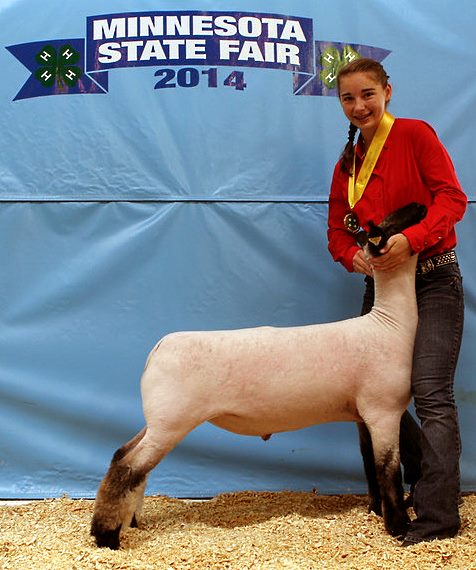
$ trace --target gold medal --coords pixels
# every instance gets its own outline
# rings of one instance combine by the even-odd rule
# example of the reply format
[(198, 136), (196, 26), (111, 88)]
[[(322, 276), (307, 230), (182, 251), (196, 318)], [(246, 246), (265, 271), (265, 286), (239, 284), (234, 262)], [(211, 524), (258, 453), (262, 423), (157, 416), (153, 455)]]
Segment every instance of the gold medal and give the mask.
[(352, 233), (356, 233), (359, 231), (360, 227), (356, 214), (352, 212), (345, 215), (343, 221), (345, 229), (346, 229)]

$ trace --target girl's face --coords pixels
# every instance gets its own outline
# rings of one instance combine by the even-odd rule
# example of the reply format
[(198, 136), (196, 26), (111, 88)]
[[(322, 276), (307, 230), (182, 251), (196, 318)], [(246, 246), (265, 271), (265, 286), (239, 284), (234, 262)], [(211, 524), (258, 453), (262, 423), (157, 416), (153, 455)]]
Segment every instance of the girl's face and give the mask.
[(392, 90), (390, 85), (383, 87), (381, 83), (377, 81), (373, 73), (369, 72), (356, 72), (341, 77), (339, 84), (339, 96), (341, 105), (346, 116), (361, 132), (365, 142), (368, 145), (376, 131), (391, 96)]

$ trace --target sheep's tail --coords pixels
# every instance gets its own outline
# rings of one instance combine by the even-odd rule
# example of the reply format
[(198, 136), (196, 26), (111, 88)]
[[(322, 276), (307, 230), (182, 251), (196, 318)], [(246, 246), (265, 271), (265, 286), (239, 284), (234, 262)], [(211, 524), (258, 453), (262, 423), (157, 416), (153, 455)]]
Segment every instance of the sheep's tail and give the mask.
[(162, 337), (156, 344), (153, 348), (149, 353), (144, 367), (144, 371), (146, 370), (149, 364), (151, 358), (153, 354), (157, 351), (160, 346), (160, 345), (164, 339), (164, 337)]

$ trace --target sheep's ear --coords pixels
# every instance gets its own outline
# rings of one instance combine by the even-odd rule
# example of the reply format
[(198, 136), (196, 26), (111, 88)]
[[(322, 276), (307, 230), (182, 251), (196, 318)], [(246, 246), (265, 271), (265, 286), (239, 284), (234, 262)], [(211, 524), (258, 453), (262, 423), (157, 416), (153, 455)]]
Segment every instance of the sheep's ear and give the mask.
[(386, 232), (379, 226), (378, 226), (373, 222), (369, 220), (369, 227), (368, 240), (372, 255), (378, 255), (380, 250), (385, 246), (388, 240), (388, 236)]
[(361, 230), (356, 234), (355, 238), (358, 244), (362, 247), (364, 247), (368, 242), (368, 234), (365, 230)]

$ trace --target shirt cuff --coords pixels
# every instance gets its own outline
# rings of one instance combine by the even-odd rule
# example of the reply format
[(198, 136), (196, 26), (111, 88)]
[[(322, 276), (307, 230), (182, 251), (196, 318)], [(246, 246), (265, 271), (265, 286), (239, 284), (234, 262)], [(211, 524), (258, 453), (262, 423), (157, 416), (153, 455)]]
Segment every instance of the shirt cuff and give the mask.
[(426, 249), (431, 245), (428, 240), (428, 237), (422, 233), (420, 228), (416, 226), (411, 226), (413, 227), (408, 228), (402, 232), (407, 238), (410, 244), (413, 254), (417, 254)]
[(343, 257), (342, 263), (349, 273), (350, 272), (354, 272), (353, 261), (353, 259), (355, 255), (360, 249), (360, 247), (356, 246), (352, 246), (347, 252), (344, 258)]

